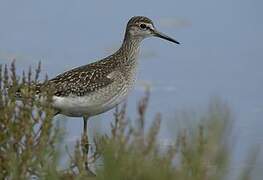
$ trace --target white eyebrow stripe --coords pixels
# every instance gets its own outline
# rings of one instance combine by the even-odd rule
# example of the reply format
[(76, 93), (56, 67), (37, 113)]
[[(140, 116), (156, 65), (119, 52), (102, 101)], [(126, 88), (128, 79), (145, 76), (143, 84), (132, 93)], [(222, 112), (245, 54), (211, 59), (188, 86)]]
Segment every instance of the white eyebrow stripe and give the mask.
[(154, 26), (152, 24), (148, 23), (146, 23), (146, 29), (151, 30), (149, 31), (154, 31)]
[(154, 29), (153, 25), (148, 23), (147, 24), (150, 29)]

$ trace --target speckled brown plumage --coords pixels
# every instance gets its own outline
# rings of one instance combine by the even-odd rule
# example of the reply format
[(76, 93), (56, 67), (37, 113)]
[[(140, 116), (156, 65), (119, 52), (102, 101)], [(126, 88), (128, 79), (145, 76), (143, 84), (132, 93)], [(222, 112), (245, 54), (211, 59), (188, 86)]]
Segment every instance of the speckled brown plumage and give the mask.
[(91, 64), (82, 66), (71, 70), (61, 74), (54, 78), (48, 81), (49, 82), (45, 85), (52, 86), (53, 86), (54, 90), (54, 95), (59, 96), (67, 96), (70, 94), (78, 96), (83, 96), (87, 94), (88, 93), (95, 91), (112, 83), (112, 79), (108, 78), (107, 75), (113, 71), (113, 69), (109, 69), (108, 66), (102, 63), (93, 63)]

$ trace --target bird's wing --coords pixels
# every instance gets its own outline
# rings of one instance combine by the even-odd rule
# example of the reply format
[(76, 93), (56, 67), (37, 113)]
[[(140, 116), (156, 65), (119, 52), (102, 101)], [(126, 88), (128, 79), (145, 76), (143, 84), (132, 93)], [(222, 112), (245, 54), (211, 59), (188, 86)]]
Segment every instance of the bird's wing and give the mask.
[[(59, 96), (67, 96), (71, 94), (74, 95), (79, 96), (83, 96), (87, 94), (95, 91), (106, 86), (107, 86), (113, 82), (113, 79), (107, 76), (113, 72), (108, 69), (110, 68), (104, 68), (104, 66), (99, 64), (90, 64), (88, 65), (82, 66), (63, 73), (50, 80), (45, 84), (48, 86), (52, 86), (54, 90), (54, 95)], [(41, 91), (41, 86), (43, 87), (44, 84), (41, 85), (40, 84), (38, 90)]]

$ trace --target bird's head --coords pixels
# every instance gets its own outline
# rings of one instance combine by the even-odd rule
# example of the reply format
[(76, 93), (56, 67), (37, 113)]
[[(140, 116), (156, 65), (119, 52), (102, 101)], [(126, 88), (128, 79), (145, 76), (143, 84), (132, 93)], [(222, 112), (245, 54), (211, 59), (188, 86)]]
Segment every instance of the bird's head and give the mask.
[(146, 17), (142, 16), (134, 16), (136, 17), (132, 17), (129, 21), (126, 28), (126, 36), (129, 36), (130, 38), (139, 39), (141, 40), (146, 38), (149, 37), (155, 36), (172, 42), (177, 44), (181, 44), (179, 42), (172, 38), (158, 31), (155, 27), (152, 20)]

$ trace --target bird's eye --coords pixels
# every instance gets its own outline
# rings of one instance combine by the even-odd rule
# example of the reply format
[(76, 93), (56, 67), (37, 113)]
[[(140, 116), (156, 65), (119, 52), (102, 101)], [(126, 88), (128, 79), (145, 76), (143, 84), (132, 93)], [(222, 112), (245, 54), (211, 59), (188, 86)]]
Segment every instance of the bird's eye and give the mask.
[(146, 29), (147, 28), (146, 24), (140, 24), (140, 28), (142, 29)]

